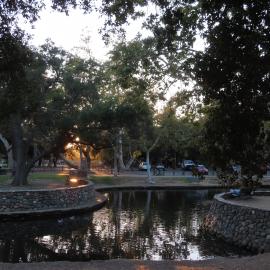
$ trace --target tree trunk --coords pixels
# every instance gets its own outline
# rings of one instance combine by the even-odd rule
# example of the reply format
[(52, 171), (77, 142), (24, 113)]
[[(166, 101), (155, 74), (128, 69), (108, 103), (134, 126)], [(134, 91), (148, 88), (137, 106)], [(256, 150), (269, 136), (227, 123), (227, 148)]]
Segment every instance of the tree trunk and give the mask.
[(131, 157), (127, 163), (125, 167), (126, 167), (126, 170), (130, 169), (131, 166), (135, 159), (132, 157)]
[(88, 174), (89, 172), (90, 174), (91, 168), (91, 158), (90, 153), (91, 147), (90, 145), (86, 145), (86, 149), (83, 149), (82, 147), (82, 153), (84, 157), (83, 163), (84, 165), (84, 170), (86, 170)]
[(130, 157), (127, 163), (126, 164), (126, 168), (127, 170), (130, 169), (130, 168), (133, 163), (135, 159), (133, 153), (132, 155), (131, 147), (129, 144), (129, 155)]
[(14, 160), (12, 150), (11, 148), (7, 153), (8, 157), (8, 168), (11, 170), (15, 169), (14, 168)]
[(82, 171), (83, 167), (83, 155), (82, 146), (79, 142), (79, 147), (80, 161), (79, 167)]
[(126, 168), (126, 167), (123, 160), (123, 150), (122, 135), (122, 131), (120, 130), (117, 137), (118, 154), (118, 160), (120, 168), (120, 169), (125, 170)]
[(122, 134), (123, 134), (122, 130), (120, 130), (116, 138), (117, 153), (117, 157), (119, 168), (122, 170), (129, 170), (131, 166), (134, 161), (135, 160), (131, 154), (130, 153), (130, 158), (125, 165), (123, 153), (123, 147)]
[(8, 160), (8, 168), (12, 170), (13, 168), (13, 160), (12, 145), (10, 144), (9, 143), (5, 137), (0, 133), (0, 139), (2, 142), (5, 148), (7, 154)]
[(158, 136), (150, 148), (146, 149), (146, 155), (147, 169), (147, 173), (148, 177), (147, 179), (149, 183), (155, 183), (154, 179), (151, 174), (150, 167), (150, 152), (154, 149), (158, 142), (160, 138), (160, 136)]
[[(40, 155), (40, 152), (36, 143), (35, 145), (34, 143), (33, 148), (34, 157), (36, 157)], [(38, 163), (39, 168), (41, 165), (42, 160), (39, 160)]]
[(52, 153), (51, 153), (49, 158), (48, 167), (52, 168), (53, 166), (53, 159), (54, 157)]
[(87, 145), (86, 148), (85, 152), (84, 150), (83, 153), (84, 154), (86, 161), (87, 171), (90, 172), (91, 170), (91, 159), (90, 152), (91, 148), (90, 145)]
[(154, 183), (154, 181), (151, 174), (150, 165), (150, 153), (149, 148), (146, 152), (146, 156), (147, 168), (147, 181), (150, 183)]
[(73, 168), (78, 169), (78, 166), (74, 163), (71, 161), (66, 159), (64, 155), (65, 154), (61, 154), (59, 155), (62, 160), (70, 167)]
[(28, 184), (27, 179), (27, 178), (29, 171), (27, 168), (27, 150), (26, 143), (23, 139), (23, 132), (21, 124), (22, 122), (19, 114), (16, 114), (11, 116), (11, 122), (10, 120), (11, 126), (12, 136), (13, 154), (15, 158), (16, 162), (14, 178), (13, 179), (12, 184), (17, 186), (21, 185), (25, 185)]
[(113, 175), (116, 176), (118, 175), (118, 168), (117, 155), (117, 151), (116, 147), (113, 147), (114, 153), (114, 162)]
[(13, 178), (12, 185), (18, 186), (23, 185), (27, 185), (28, 183), (27, 178), (31, 170), (37, 161), (43, 157), (46, 152), (48, 154), (52, 151), (44, 151), (36, 156), (35, 157), (35, 153), (33, 159), (28, 159), (28, 155), (29, 147), (30, 143), (24, 138), (23, 129), (22, 125), (23, 121), (19, 113), (10, 116), (10, 128), (12, 136), (12, 151), (14, 159), (14, 167), (15, 171), (13, 174)]

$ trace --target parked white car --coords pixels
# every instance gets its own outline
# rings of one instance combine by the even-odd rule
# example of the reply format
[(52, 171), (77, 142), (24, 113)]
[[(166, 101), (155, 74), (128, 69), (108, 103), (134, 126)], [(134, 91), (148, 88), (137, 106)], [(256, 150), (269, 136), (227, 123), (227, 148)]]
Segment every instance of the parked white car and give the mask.
[(1, 161), (0, 159), (0, 168), (7, 168), (8, 166), (8, 164), (6, 160), (2, 159)]
[(156, 169), (165, 171), (165, 167), (162, 163), (158, 163), (156, 166)]
[[(141, 162), (139, 165), (139, 170), (147, 170), (147, 162)], [(151, 170), (151, 164), (149, 164), (150, 168)]]
[(195, 165), (194, 161), (190, 160), (184, 160), (182, 161), (182, 165), (181, 165), (183, 170), (191, 170)]

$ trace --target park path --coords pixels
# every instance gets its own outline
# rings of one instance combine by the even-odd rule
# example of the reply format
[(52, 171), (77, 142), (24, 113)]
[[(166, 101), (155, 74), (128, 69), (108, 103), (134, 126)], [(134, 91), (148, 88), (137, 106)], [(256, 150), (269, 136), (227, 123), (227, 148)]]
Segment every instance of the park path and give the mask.
[(255, 256), (239, 258), (222, 258), (220, 257), (212, 260), (198, 261), (184, 261), (180, 262), (170, 261), (150, 261), (128, 260), (108, 260), (102, 261), (80, 262), (48, 262), (24, 264), (25, 263), (11, 264), (0, 263), (0, 270), (74, 270), (144, 270), (270, 270), (270, 254), (266, 253)]

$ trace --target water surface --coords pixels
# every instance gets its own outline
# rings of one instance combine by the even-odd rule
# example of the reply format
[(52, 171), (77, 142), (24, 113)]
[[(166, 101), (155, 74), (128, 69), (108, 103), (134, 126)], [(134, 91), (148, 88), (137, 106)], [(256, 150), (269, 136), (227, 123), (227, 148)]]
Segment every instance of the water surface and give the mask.
[(30, 221), (4, 222), (0, 223), (0, 261), (9, 262), (18, 262), (47, 261), (62, 260), (81, 261), (97, 259), (108, 259), (119, 258), (153, 260), (179, 260), (188, 259), (195, 260), (212, 258), (216, 256), (233, 256), (250, 255), (246, 250), (239, 249), (220, 240), (202, 234), (199, 229), (205, 214), (209, 208), (213, 196), (217, 191), (200, 190), (162, 191), (149, 191), (118, 191), (107, 193), (109, 203), (103, 208), (95, 213), (62, 218)]

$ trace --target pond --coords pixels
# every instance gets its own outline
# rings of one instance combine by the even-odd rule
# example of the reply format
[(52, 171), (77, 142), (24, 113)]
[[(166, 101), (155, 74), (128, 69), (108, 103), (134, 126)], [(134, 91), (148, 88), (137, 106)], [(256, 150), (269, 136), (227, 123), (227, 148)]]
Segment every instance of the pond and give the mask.
[(66, 260), (71, 261), (84, 261), (96, 259), (109, 259), (118, 258), (152, 260), (179, 260), (188, 259), (192, 260), (207, 259), (217, 256), (240, 256), (251, 255), (248, 251), (235, 247), (215, 238), (202, 234), (199, 229), (204, 215), (209, 208), (212, 198), (217, 191), (209, 190), (149, 191), (115, 191), (104, 194), (108, 197), (108, 204), (103, 208), (93, 213), (55, 219), (51, 219), (20, 221), (8, 221), (0, 223), (0, 261), (7, 262), (22, 262)]

